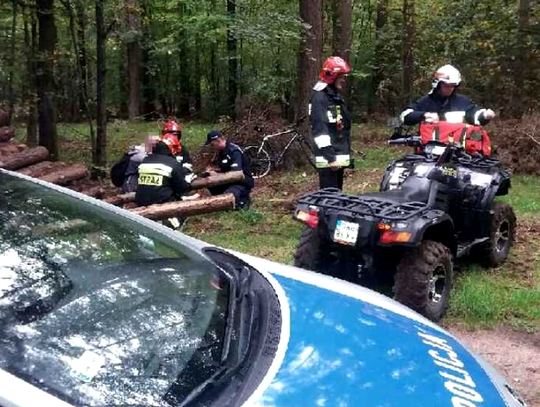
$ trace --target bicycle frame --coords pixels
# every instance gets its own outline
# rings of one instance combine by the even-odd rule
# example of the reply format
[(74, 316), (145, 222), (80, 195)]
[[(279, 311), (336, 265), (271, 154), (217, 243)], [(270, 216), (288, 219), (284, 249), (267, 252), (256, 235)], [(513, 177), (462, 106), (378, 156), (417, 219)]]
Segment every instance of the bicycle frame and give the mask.
[(270, 146), (267, 142), (271, 139), (275, 137), (284, 135), (289, 134), (294, 134), (280, 153), (274, 154), (271, 148), (267, 149), (271, 152), (271, 159), (274, 163), (274, 164), (278, 165), (282, 162), (285, 155), (290, 148), (293, 143), (298, 140), (300, 143), (300, 138), (303, 137), (296, 129), (290, 129), (285, 131), (276, 133), (265, 136), (264, 135), (261, 145), (259, 146), (258, 153), (260, 153), (267, 143), (270, 148)]

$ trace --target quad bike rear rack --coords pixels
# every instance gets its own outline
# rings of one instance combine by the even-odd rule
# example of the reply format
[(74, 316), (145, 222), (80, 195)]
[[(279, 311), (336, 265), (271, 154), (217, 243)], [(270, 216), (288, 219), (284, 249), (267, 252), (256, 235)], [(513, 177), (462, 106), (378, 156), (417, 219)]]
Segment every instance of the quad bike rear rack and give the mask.
[(312, 206), (322, 209), (327, 210), (346, 211), (354, 215), (377, 217), (392, 221), (403, 221), (421, 214), (429, 208), (425, 202), (414, 201), (403, 203), (396, 203), (376, 197), (368, 197), (344, 194), (339, 189), (333, 188), (326, 188), (316, 192), (305, 195), (300, 198), (298, 202), (299, 205)]

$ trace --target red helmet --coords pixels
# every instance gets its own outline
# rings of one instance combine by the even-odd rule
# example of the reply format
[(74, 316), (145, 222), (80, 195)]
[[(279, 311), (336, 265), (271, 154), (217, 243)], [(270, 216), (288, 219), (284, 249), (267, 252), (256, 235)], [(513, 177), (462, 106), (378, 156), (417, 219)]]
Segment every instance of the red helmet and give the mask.
[(351, 72), (351, 67), (342, 57), (332, 56), (327, 58), (323, 65), (319, 76), (322, 81), (328, 84), (332, 84), (340, 74), (347, 74)]
[(167, 145), (174, 156), (178, 155), (181, 151), (182, 147), (182, 143), (174, 133), (169, 132), (169, 133), (164, 134), (160, 139), (160, 141)]
[(182, 129), (180, 125), (174, 121), (173, 120), (169, 120), (164, 126), (162, 130), (162, 135), (171, 134), (173, 134), (180, 138), (182, 134)]

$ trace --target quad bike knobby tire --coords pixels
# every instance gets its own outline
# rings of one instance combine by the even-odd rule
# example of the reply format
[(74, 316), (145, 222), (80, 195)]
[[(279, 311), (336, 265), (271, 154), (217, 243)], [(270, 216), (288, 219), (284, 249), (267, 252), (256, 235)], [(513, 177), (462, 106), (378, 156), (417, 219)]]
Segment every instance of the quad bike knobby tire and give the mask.
[(400, 261), (397, 267), (394, 283), (394, 299), (418, 312), (433, 321), (438, 321), (445, 313), (448, 306), (453, 277), (453, 269), (452, 254), (446, 246), (438, 242), (426, 240), (422, 242), (420, 246), (414, 249)]
[(351, 282), (358, 283), (357, 270), (358, 266), (356, 262), (346, 256), (336, 256), (331, 252), (329, 252), (329, 247), (328, 243), (321, 235), (318, 229), (313, 229), (307, 226), (302, 233), (301, 237), (294, 256), (294, 264), (295, 266)]
[(514, 244), (516, 231), (516, 217), (512, 207), (506, 203), (495, 202), (493, 208), (493, 215), (490, 230), (490, 235), (489, 239), (482, 247), (482, 256), (485, 264), (489, 267), (496, 267), (502, 264), (508, 257), (511, 246)]
[(322, 243), (322, 239), (318, 230), (306, 227), (303, 231), (294, 256), (294, 266), (303, 268), (314, 271), (321, 271), (324, 264), (324, 257)]

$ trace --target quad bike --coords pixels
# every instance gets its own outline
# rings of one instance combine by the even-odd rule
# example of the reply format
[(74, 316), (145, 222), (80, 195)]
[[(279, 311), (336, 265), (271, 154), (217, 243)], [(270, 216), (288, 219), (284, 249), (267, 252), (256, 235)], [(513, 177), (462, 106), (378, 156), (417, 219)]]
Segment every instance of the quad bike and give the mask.
[[(336, 189), (328, 188), (300, 197), (293, 217), (308, 226), (303, 232), (295, 254), (295, 265), (364, 285), (372, 285), (374, 281), (392, 281), (394, 298), (434, 321), (439, 320), (447, 310), (453, 278), (453, 265), (455, 260), (467, 254), (493, 268), (506, 260), (515, 237), (516, 219), (512, 206), (496, 201), (494, 197), (508, 194), (511, 179), (498, 160), (489, 157), (490, 149), (487, 133), (477, 126), (472, 130), (467, 125), (449, 125), (450, 131), (442, 124), (420, 127), (420, 135), (394, 138), (388, 142), (393, 145), (408, 145), (414, 148), (414, 152), (390, 164), (382, 179), (380, 192), (357, 195), (345, 194)], [(483, 132), (481, 138), (470, 139), (474, 131)]]

